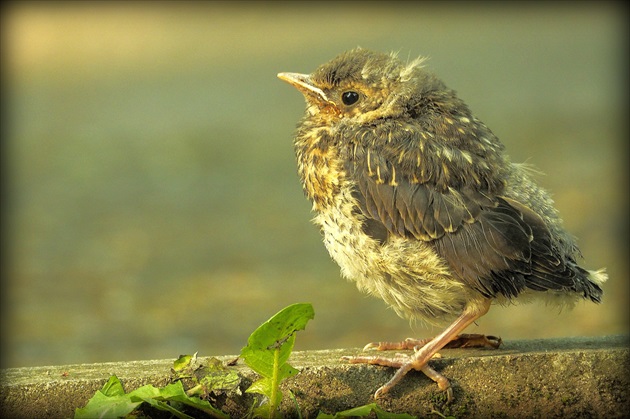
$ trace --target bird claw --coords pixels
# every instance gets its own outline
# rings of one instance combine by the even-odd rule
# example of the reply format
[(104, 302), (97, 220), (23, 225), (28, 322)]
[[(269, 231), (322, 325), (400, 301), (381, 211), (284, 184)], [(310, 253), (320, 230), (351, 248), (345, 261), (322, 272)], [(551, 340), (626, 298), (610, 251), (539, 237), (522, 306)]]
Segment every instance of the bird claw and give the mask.
[(446, 404), (448, 404), (452, 403), (454, 399), (453, 390), (449, 383), (449, 387), (446, 389), (447, 401), (446, 399)]
[[(397, 384), (408, 371), (413, 370), (421, 371), (429, 378), (435, 382), (441, 390), (446, 391), (447, 399), (447, 403), (453, 402), (453, 391), (449, 381), (446, 377), (436, 371), (427, 364), (421, 365), (414, 357), (403, 354), (396, 354), (395, 358), (388, 358), (373, 356), (345, 356), (341, 358), (352, 363), (361, 363), (398, 368), (396, 374), (385, 384), (378, 389), (373, 396), (375, 400), (382, 398)], [(440, 358), (439, 354), (435, 354), (433, 358)]]
[[(429, 378), (435, 382), (441, 390), (446, 391), (448, 404), (453, 400), (453, 391), (448, 379), (436, 371), (427, 364), (429, 359), (441, 358), (440, 354), (436, 352), (428, 358), (420, 354), (422, 349), (431, 339), (420, 340), (411, 338), (398, 342), (370, 342), (363, 349), (364, 351), (374, 349), (378, 351), (395, 350), (414, 350), (414, 356), (398, 353), (391, 358), (376, 356), (345, 356), (341, 358), (353, 364), (367, 364), (398, 368), (396, 373), (389, 382), (379, 388), (374, 395), (375, 399), (381, 398), (393, 388), (409, 370), (421, 371)], [(442, 348), (472, 348), (487, 347), (496, 349), (501, 345), (502, 341), (500, 337), (477, 334), (459, 334), (445, 344)]]
[(381, 342), (370, 342), (363, 347), (362, 350), (365, 351), (372, 349), (381, 350), (380, 347)]
[(385, 387), (384, 386), (380, 386), (376, 391), (374, 395), (374, 399), (377, 400), (381, 398), (386, 394), (388, 390), (383, 388)]

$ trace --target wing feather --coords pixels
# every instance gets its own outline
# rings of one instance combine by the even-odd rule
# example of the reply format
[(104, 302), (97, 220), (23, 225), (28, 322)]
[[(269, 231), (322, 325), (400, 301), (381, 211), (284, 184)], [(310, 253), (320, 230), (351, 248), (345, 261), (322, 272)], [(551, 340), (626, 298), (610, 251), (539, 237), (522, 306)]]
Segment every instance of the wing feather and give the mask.
[[(576, 289), (576, 277), (586, 275), (579, 272), (574, 260), (567, 261), (553, 244), (551, 234), (542, 218), (529, 208), (516, 200), (488, 191), (479, 190), (467, 184), (453, 185), (445, 189), (429, 182), (413, 182), (413, 174), (406, 173), (404, 166), (396, 166), (391, 162), (374, 157), (377, 153), (371, 153), (370, 166), (355, 163), (347, 169), (358, 186), (355, 195), (361, 211), (369, 221), (364, 230), (375, 232), (381, 244), (391, 235), (413, 238), (429, 243), (450, 266), (454, 274), (486, 296), (504, 295), (509, 298), (515, 297), (526, 288), (542, 291), (549, 290)], [(391, 178), (391, 173), (396, 173), (395, 182)]]

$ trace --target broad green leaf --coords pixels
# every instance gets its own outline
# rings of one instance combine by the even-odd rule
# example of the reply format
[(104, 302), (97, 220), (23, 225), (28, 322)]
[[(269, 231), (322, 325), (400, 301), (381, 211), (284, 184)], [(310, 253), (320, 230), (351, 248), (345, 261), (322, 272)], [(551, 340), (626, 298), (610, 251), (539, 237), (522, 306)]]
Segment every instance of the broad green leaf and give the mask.
[(264, 377), (259, 379), (250, 385), (246, 391), (246, 393), (255, 393), (262, 394), (269, 398), (271, 395), (271, 378)]
[(113, 418), (124, 417), (136, 409), (143, 401), (131, 401), (128, 395), (124, 395), (108, 396), (98, 390), (93, 397), (88, 402), (85, 407), (75, 409), (74, 419), (107, 418)]
[(357, 417), (367, 417), (373, 412), (375, 413), (378, 419), (414, 419), (417, 417), (407, 414), (399, 414), (387, 412), (375, 403), (369, 404), (357, 407), (340, 412), (338, 412), (333, 415), (327, 414), (320, 412), (316, 419), (335, 419)]
[(309, 320), (314, 318), (314, 311), (312, 305), (308, 303), (299, 303), (288, 306), (277, 313), (255, 330), (250, 336), (247, 345), (261, 349), (271, 349), (282, 342), (296, 331), (304, 329)]
[[(249, 367), (262, 376), (270, 377), (273, 375), (275, 350), (263, 350), (254, 348), (247, 346), (241, 351), (241, 355)], [(284, 343), (286, 345), (279, 349), (280, 353), (278, 358), (279, 372), (279, 379), (281, 380), (289, 376), (295, 375), (298, 371), (286, 363), (292, 351), (293, 346), (295, 339), (294, 335)]]
[(119, 379), (114, 375), (112, 375), (100, 391), (107, 396), (111, 396), (124, 395), (125, 393), (123, 386)]
[[(312, 305), (307, 303), (297, 303), (289, 306), (279, 312), (258, 328), (250, 335), (247, 346), (241, 351), (241, 355), (249, 367), (261, 375), (270, 377), (273, 375), (274, 357), (274, 350), (279, 348), (279, 365), (285, 365), (291, 353), (295, 340), (294, 332), (304, 329), (308, 321), (314, 317), (314, 311)], [(297, 371), (290, 367), (281, 370), (281, 379), (296, 373)]]
[(134, 390), (126, 395), (133, 401), (150, 399), (151, 398), (155, 398), (160, 396), (160, 390), (152, 385), (149, 384), (138, 388)]
[[(103, 389), (114, 395), (109, 396), (98, 390), (95, 395), (90, 399), (85, 407), (75, 410), (75, 418), (112, 418), (125, 417), (145, 402), (157, 409), (169, 412), (178, 418), (187, 419), (192, 418), (167, 402), (173, 402), (182, 403), (202, 411), (213, 417), (225, 419), (229, 418), (226, 414), (212, 406), (209, 402), (196, 397), (190, 397), (186, 394), (181, 381), (169, 384), (163, 388), (157, 388), (151, 385), (146, 385), (125, 394), (120, 381), (112, 375)], [(120, 389), (123, 393), (119, 394)]]

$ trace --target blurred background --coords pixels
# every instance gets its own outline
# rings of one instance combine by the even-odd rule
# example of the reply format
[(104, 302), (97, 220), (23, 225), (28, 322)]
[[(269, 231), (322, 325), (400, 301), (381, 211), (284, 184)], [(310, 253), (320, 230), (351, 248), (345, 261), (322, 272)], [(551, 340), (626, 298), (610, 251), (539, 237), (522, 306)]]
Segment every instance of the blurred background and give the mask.
[(279, 71), (310, 72), (342, 51), (358, 46), (383, 51), (399, 51), (400, 57), (430, 56), (426, 65), (458, 93), (503, 142), (514, 161), (527, 161), (545, 173), (537, 180), (550, 190), (570, 232), (578, 237), (587, 268), (607, 267), (610, 276), (602, 305), (581, 302), (572, 312), (538, 304), (495, 308), (467, 331), (498, 335), (510, 339), (619, 334), (628, 332), (627, 15), (615, 2), (508, 6), (491, 3), (237, 3), (204, 2), (12, 3), (2, 9), (3, 178), (2, 367), (168, 358), (197, 351), (202, 355), (237, 354), (255, 328), (283, 307), (296, 302), (312, 302), (317, 316), (298, 337), (296, 350), (361, 346), (370, 341), (430, 336), (440, 331), (398, 318), (382, 301), (360, 294), (328, 257), (297, 179), (292, 143), (293, 130), (304, 110), (303, 96), (275, 77)]

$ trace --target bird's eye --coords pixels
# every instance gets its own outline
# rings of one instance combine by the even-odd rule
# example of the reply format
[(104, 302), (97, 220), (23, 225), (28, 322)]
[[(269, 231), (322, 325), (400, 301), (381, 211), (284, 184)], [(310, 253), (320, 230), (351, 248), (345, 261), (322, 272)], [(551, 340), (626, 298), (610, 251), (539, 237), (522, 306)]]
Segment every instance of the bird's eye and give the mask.
[(358, 93), (354, 91), (347, 91), (343, 93), (342, 92), (341, 98), (343, 103), (347, 106), (349, 106), (355, 104), (359, 99), (359, 93)]

